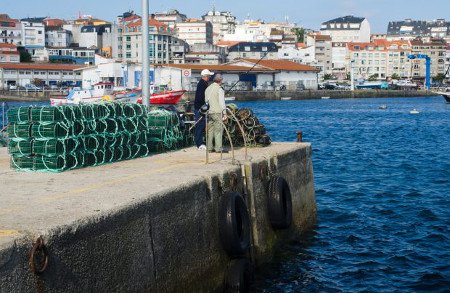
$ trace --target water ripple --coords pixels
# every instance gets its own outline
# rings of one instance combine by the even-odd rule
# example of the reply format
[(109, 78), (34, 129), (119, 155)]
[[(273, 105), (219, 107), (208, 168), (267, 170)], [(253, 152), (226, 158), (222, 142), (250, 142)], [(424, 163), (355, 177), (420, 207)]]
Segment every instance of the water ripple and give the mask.
[[(255, 292), (405, 292), (418, 291), (449, 292), (450, 284), (450, 215), (449, 211), (450, 177), (450, 105), (446, 105), (441, 97), (431, 98), (380, 99), (361, 99), (314, 101), (266, 102), (239, 103), (239, 106), (251, 107), (267, 126), (275, 141), (295, 141), (295, 132), (302, 129), (304, 140), (312, 143), (318, 213), (318, 223), (314, 231), (299, 242), (291, 243), (277, 255), (275, 262), (262, 268), (256, 276)], [(421, 109), (421, 115), (409, 115), (411, 108)], [(377, 110), (380, 103), (389, 106), (387, 111)]]

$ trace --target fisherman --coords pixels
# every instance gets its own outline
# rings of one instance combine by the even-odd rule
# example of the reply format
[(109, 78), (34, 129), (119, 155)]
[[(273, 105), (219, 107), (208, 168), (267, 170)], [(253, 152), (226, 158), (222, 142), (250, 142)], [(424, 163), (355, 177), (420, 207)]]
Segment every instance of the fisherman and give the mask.
[(201, 71), (201, 78), (197, 85), (196, 94), (195, 93), (194, 111), (196, 124), (195, 129), (195, 143), (199, 151), (200, 150), (206, 150), (206, 147), (204, 143), (204, 134), (206, 125), (205, 120), (202, 116), (200, 112), (200, 108), (205, 104), (205, 92), (208, 87), (208, 82), (210, 78), (214, 73), (210, 72), (207, 68)]
[[(208, 87), (205, 93), (205, 101), (209, 104), (208, 123), (207, 132), (208, 130), (208, 139), (207, 144), (208, 152), (229, 152), (222, 148), (223, 125), (223, 121), (227, 120), (226, 112), (225, 111), (226, 107), (225, 102), (225, 93), (222, 87), (223, 78), (221, 74), (216, 74), (214, 78), (214, 82)], [(214, 145), (212, 144), (214, 139)]]

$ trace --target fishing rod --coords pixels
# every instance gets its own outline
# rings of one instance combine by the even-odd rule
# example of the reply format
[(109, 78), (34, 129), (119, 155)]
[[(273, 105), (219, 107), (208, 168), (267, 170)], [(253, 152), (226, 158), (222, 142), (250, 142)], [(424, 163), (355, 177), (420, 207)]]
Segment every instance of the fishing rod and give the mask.
[[(243, 74), (245, 75), (251, 72), (269, 53), (269, 49), (251, 68), (246, 72)], [(232, 85), (230, 89), (226, 91), (225, 95), (229, 94), (238, 83), (242, 81), (238, 80)], [(272, 42), (277, 45), (279, 43), (283, 41), (281, 40), (277, 42)], [(238, 45), (240, 49), (240, 44), (238, 44)]]

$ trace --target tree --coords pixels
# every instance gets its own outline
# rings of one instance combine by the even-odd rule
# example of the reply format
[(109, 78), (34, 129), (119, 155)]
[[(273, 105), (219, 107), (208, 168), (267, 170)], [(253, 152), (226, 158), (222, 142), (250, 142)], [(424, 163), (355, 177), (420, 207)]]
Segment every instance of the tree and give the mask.
[(295, 33), (295, 34), (297, 38), (297, 42), (301, 42), (302, 43), (304, 42), (304, 38), (305, 32), (304, 28), (302, 28), (296, 27), (291, 30), (291, 32)]
[(330, 74), (324, 74), (323, 79), (325, 80), (329, 80), (333, 79), (333, 76)]
[(20, 51), (20, 62), (23, 62), (28, 63), (32, 62), (32, 58), (31, 54), (26, 51), (27, 50), (24, 50)]
[(348, 73), (347, 72), (345, 80), (351, 80), (351, 75), (352, 74)]
[(438, 83), (442, 83), (445, 79), (446, 78), (444, 74), (440, 73), (438, 74), (434, 77), (433, 76), (433, 81)]
[(38, 78), (34, 78), (32, 81), (32, 84), (36, 86), (42, 86), (44, 83), (44, 81)]
[(373, 75), (369, 76), (368, 81), (376, 81), (378, 78), (378, 74), (371, 74)]
[(393, 73), (391, 77), (391, 79), (398, 80), (400, 79), (399, 75), (397, 73)]

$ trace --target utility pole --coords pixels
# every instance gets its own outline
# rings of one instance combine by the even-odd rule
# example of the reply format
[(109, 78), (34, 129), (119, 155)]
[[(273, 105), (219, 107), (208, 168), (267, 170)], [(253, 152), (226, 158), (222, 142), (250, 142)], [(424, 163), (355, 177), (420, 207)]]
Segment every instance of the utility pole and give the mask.
[(351, 60), (350, 74), (351, 90), (352, 91), (354, 91), (355, 88), (354, 83), (354, 64), (355, 60)]
[(150, 106), (149, 83), (149, 71), (150, 67), (149, 60), (149, 4), (148, 0), (142, 0), (142, 55), (141, 53), (142, 59), (142, 97), (143, 103), (147, 108)]

